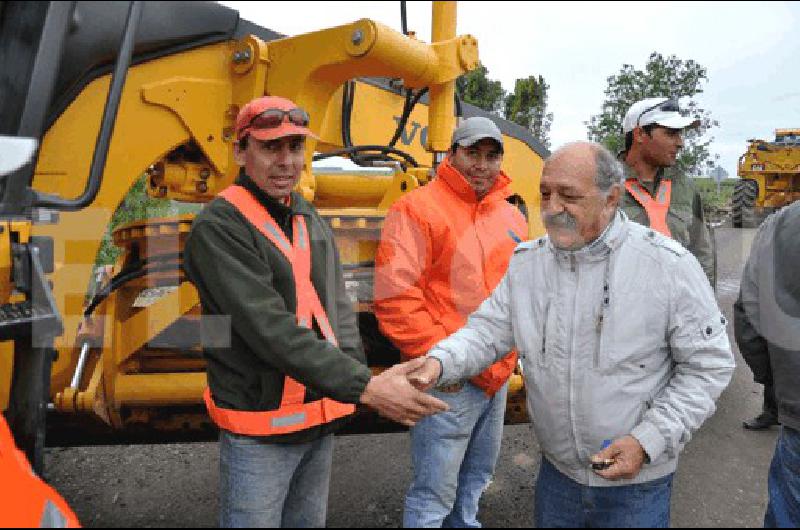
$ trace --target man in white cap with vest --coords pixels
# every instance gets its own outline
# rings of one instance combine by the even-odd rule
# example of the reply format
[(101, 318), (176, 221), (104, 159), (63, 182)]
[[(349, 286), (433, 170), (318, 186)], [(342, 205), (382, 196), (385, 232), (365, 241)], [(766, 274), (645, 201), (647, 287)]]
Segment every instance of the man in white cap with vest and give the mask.
[(626, 192), (621, 207), (631, 220), (649, 227), (679, 242), (697, 258), (713, 287), (715, 283), (715, 262), (713, 240), (705, 219), (702, 200), (691, 180), (675, 169), (677, 154), (684, 145), (683, 136), (685, 129), (698, 127), (700, 121), (692, 117), (682, 115), (677, 100), (664, 97), (642, 99), (632, 105), (626, 114), (623, 123), (623, 132), (625, 136), (625, 148), (619, 159), (624, 163)]

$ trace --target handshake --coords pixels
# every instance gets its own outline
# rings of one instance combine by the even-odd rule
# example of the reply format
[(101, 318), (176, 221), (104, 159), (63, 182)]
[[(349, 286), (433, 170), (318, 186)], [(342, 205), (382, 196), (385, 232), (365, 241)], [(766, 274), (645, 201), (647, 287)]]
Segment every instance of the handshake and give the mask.
[(447, 404), (425, 393), (437, 383), (441, 374), (441, 365), (438, 360), (426, 357), (420, 357), (397, 365), (386, 371), (371, 378), (360, 398), (361, 403), (372, 408), (385, 417), (409, 427), (424, 417), (448, 410)]

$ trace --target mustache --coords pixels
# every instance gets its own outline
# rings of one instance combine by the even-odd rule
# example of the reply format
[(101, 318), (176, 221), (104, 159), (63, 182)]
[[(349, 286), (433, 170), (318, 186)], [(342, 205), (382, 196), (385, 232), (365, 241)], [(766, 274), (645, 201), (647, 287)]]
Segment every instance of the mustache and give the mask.
[(577, 220), (572, 215), (565, 211), (555, 214), (543, 214), (543, 222), (547, 228), (562, 228), (572, 230), (577, 230), (578, 226)]

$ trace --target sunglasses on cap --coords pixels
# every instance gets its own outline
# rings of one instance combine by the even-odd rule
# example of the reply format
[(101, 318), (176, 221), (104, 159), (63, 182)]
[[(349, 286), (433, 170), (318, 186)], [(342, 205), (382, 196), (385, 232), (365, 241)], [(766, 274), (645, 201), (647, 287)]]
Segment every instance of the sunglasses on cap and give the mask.
[(637, 128), (643, 115), (654, 110), (659, 110), (665, 112), (680, 112), (679, 104), (677, 99), (672, 98), (665, 101), (650, 107), (641, 112), (638, 117), (636, 123)]
[(243, 130), (258, 129), (266, 129), (279, 128), (284, 122), (285, 117), (290, 123), (296, 126), (303, 127), (307, 127), (310, 122), (310, 116), (301, 108), (297, 107), (290, 110), (284, 110), (275, 108), (267, 109), (252, 118)]

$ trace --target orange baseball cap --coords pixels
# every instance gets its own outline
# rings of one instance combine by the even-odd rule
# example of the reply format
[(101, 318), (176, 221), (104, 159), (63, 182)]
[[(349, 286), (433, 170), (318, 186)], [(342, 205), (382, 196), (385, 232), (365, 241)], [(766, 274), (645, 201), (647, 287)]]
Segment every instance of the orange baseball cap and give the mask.
[[(309, 117), (304, 110), (288, 99), (276, 96), (263, 96), (247, 103), (240, 111), (236, 119), (235, 130), (237, 141), (248, 135), (262, 141), (268, 141), (287, 136), (298, 135), (309, 136), (317, 140), (320, 139), (308, 129)], [(267, 112), (272, 110), (276, 112)]]

